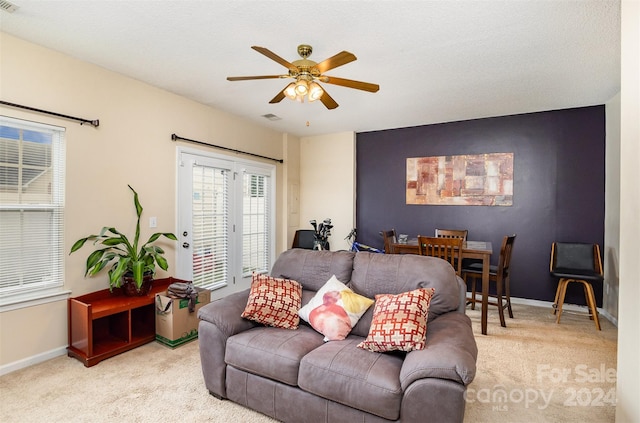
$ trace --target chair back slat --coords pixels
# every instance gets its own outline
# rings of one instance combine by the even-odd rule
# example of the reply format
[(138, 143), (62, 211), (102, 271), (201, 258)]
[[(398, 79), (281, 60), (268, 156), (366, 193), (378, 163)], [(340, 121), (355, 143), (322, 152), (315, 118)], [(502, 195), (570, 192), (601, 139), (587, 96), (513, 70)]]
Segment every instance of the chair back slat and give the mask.
[(465, 241), (467, 240), (468, 230), (464, 230), (442, 229), (435, 229), (435, 236), (439, 238), (462, 238), (464, 242)]
[(449, 262), (455, 270), (457, 275), (461, 277), (462, 255), (462, 247), (464, 242), (462, 238), (450, 238), (430, 237), (418, 235), (418, 240), (419, 254), (443, 259)]

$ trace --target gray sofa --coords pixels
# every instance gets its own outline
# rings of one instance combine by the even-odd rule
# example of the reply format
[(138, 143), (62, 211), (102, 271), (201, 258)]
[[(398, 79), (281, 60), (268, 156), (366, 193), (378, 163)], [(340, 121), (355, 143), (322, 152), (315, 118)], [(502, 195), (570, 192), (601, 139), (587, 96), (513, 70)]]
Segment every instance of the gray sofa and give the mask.
[(449, 264), (442, 260), (425, 256), (319, 251), (292, 249), (281, 254), (272, 268), (271, 276), (294, 279), (303, 285), (302, 305), (306, 304), (333, 274), (355, 292), (373, 299), (376, 294), (397, 294), (419, 288), (436, 288), (430, 305), (425, 349), (408, 352), (375, 353), (355, 347), (368, 333), (373, 314), (373, 305), (361, 318), (345, 340), (323, 342), (323, 336), (301, 320), (299, 329), (291, 330), (263, 326), (241, 317), (248, 300), (248, 290), (233, 294), (202, 307), (199, 312), (199, 345), (205, 385), (211, 394), (220, 399), (228, 399), (284, 422), (463, 422), (466, 386), (475, 378), (477, 349), (469, 317), (464, 314), (466, 289)]

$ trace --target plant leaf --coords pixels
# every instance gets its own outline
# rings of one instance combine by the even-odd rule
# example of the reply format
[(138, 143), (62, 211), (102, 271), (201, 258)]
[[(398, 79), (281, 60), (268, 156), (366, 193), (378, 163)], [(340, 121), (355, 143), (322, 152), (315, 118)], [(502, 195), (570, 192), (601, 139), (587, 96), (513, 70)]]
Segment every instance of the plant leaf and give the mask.
[(109, 273), (110, 281), (111, 285), (118, 287), (120, 286), (120, 280), (122, 276), (128, 269), (130, 265), (131, 259), (127, 257), (122, 257), (111, 270)]
[(104, 239), (101, 243), (104, 245), (113, 246), (118, 245), (124, 243), (124, 241), (122, 237), (112, 237)]
[(101, 249), (103, 250), (97, 250), (91, 253), (88, 257), (86, 263), (86, 271), (85, 276), (89, 273), (92, 268), (101, 261), (106, 249)]
[(142, 283), (145, 264), (144, 261), (136, 261), (134, 262), (133, 263), (132, 268), (134, 280), (138, 289), (141, 287)]
[(161, 269), (166, 271), (168, 268), (168, 263), (166, 259), (162, 256), (160, 255), (156, 255), (155, 258), (158, 264)]
[(91, 237), (88, 237), (80, 239), (74, 243), (71, 249), (69, 254), (70, 254), (76, 251), (82, 247), (86, 242), (87, 240), (91, 239)]

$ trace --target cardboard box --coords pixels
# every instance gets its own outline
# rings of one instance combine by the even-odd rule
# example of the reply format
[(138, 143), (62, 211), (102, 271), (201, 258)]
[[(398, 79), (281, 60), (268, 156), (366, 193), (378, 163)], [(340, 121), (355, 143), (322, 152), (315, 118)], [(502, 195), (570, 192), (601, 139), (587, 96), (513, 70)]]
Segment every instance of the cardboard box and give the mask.
[(172, 298), (166, 295), (166, 291), (156, 295), (155, 302), (156, 316), (155, 320), (156, 332), (156, 341), (169, 347), (174, 348), (197, 338), (199, 320), (197, 317), (198, 310), (204, 305), (210, 303), (211, 291), (206, 289), (195, 287), (198, 292), (196, 304), (194, 312), (189, 312), (188, 305), (189, 299), (178, 299)]

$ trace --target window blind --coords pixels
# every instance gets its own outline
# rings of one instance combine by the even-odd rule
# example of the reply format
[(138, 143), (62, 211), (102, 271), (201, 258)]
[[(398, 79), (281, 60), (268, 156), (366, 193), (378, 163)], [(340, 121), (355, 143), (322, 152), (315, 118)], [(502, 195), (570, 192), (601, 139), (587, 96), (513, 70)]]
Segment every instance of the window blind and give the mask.
[(268, 243), (270, 202), (269, 193), (269, 176), (251, 173), (245, 171), (243, 175), (243, 223), (242, 227), (243, 231), (242, 235), (243, 245), (242, 252), (243, 276), (247, 276), (254, 272), (269, 272), (269, 241)]
[(224, 169), (194, 165), (193, 170), (193, 192), (198, 194), (193, 196), (192, 212), (193, 278), (194, 285), (209, 289), (215, 289), (227, 284), (229, 268), (228, 249), (229, 235), (228, 231), (229, 201), (229, 171)]
[(0, 116), (0, 301), (14, 296), (62, 286), (64, 279), (64, 185), (65, 161), (64, 128), (56, 127)]

